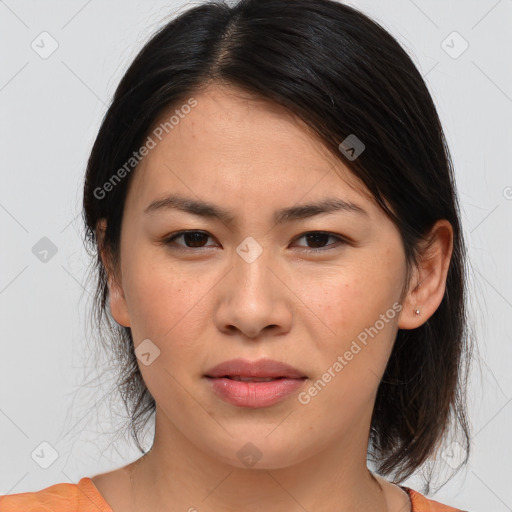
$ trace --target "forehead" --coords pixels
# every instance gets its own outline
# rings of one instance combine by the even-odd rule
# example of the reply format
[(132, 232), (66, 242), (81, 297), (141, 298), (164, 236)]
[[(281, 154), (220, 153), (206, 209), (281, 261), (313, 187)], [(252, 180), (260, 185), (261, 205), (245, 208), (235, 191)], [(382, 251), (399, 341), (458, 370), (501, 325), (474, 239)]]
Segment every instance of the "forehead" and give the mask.
[(317, 197), (325, 193), (342, 195), (343, 199), (369, 203), (373, 202), (366, 188), (343, 163), (342, 157), (336, 158), (305, 123), (281, 105), (252, 96), (248, 93), (234, 88), (212, 86), (191, 97), (196, 102), (194, 107), (181, 108), (191, 103), (189, 98), (175, 105), (161, 116), (150, 134), (156, 144), (138, 166), (130, 188), (138, 191), (130, 200), (138, 204), (138, 210), (164, 192), (179, 192), (204, 198), (213, 197), (223, 200), (228, 197), (258, 207), (262, 200), (279, 199), (287, 203)]

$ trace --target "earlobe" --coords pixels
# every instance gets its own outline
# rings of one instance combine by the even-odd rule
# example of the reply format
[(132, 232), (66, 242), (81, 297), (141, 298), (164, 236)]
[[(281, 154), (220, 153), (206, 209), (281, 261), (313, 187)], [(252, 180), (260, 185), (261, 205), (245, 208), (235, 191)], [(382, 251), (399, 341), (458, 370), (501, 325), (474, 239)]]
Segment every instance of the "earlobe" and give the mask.
[(131, 325), (124, 293), (118, 284), (114, 284), (114, 282), (109, 279), (109, 289), (110, 307), (111, 313), (116, 322), (121, 325), (125, 327), (130, 327)]
[(411, 282), (411, 288), (407, 293), (402, 303), (403, 307), (398, 322), (398, 329), (414, 329), (426, 322), (435, 312), (442, 301), (446, 287), (446, 280), (453, 250), (453, 230), (451, 225), (446, 219), (437, 221), (422, 244), (419, 262)]
[(111, 314), (117, 323), (125, 327), (130, 327), (131, 325), (124, 293), (121, 285), (114, 276), (114, 271), (107, 253), (103, 245), (103, 241), (106, 228), (106, 220), (101, 218), (98, 222), (96, 231), (98, 248), (100, 252), (101, 258), (107, 277), (109, 293), (109, 301)]

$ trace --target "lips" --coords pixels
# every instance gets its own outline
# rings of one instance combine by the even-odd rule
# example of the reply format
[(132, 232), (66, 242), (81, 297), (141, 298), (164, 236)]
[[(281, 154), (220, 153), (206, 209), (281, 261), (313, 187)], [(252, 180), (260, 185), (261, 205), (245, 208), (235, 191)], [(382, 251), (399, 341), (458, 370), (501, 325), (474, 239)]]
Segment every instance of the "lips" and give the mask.
[(287, 364), (268, 359), (261, 359), (257, 361), (250, 361), (242, 359), (234, 359), (220, 364), (210, 369), (204, 376), (209, 388), (224, 401), (234, 406), (253, 409), (273, 406), (286, 399), (303, 387), (308, 377), (297, 369)]
[(249, 377), (241, 376), (235, 375), (237, 376), (224, 376), (227, 378), (233, 380), (245, 382), (267, 382), (283, 378), (284, 377), (268, 377), (264, 378), (256, 377)]
[(257, 361), (250, 361), (242, 359), (234, 359), (220, 364), (210, 369), (204, 376), (211, 391), (225, 402), (237, 407), (255, 409), (273, 406), (287, 399), (304, 386), (307, 376), (295, 368), (287, 364), (268, 359), (261, 359)]
[(206, 372), (205, 377), (214, 378), (226, 378), (234, 380), (250, 382), (262, 382), (280, 379), (304, 379), (308, 377), (301, 372), (288, 364), (268, 359), (261, 359), (257, 361), (250, 361), (243, 359), (233, 359), (222, 363), (212, 368)]

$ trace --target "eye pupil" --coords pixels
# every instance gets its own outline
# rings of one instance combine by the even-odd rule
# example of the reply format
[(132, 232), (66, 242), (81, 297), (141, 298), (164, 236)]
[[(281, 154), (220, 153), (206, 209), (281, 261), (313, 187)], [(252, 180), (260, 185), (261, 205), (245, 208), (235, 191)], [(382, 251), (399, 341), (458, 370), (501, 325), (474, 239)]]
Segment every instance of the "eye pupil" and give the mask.
[[(313, 239), (313, 245), (315, 244), (315, 240), (321, 246), (325, 245), (330, 235), (323, 233), (313, 233), (315, 234), (311, 234), (305, 235), (309, 244)], [(317, 240), (320, 239), (320, 241)]]
[[(185, 241), (191, 241), (187, 239), (193, 238), (192, 239), (192, 243), (191, 247), (200, 247), (202, 246), (201, 242), (202, 238), (204, 243), (208, 238), (206, 234), (198, 232), (190, 232), (188, 233), (184, 233), (183, 236)], [(186, 246), (189, 246), (188, 242)], [(197, 243), (199, 245), (193, 245)]]

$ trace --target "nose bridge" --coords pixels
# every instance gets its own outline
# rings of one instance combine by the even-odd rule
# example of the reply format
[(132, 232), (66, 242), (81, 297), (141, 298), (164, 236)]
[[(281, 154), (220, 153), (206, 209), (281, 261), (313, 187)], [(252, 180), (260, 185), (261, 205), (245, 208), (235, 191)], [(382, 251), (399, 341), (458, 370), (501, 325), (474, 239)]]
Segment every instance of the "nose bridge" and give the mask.
[(252, 237), (247, 237), (236, 248), (236, 253), (233, 254), (232, 269), (228, 275), (220, 296), (216, 318), (219, 328), (231, 330), (235, 327), (249, 337), (255, 337), (267, 326), (279, 327), (279, 331), (288, 329), (291, 318), (291, 311), (287, 302), (285, 289), (274, 274), (279, 266), (275, 258), (272, 249), (266, 248)]
[(272, 261), (272, 249), (265, 247), (260, 242), (251, 236), (244, 239), (236, 248), (236, 255), (234, 255), (234, 274), (236, 282), (237, 293), (240, 293), (249, 303), (253, 300), (263, 300), (267, 301), (272, 300), (272, 288), (275, 288), (272, 282), (272, 273), (268, 267), (276, 266)]

